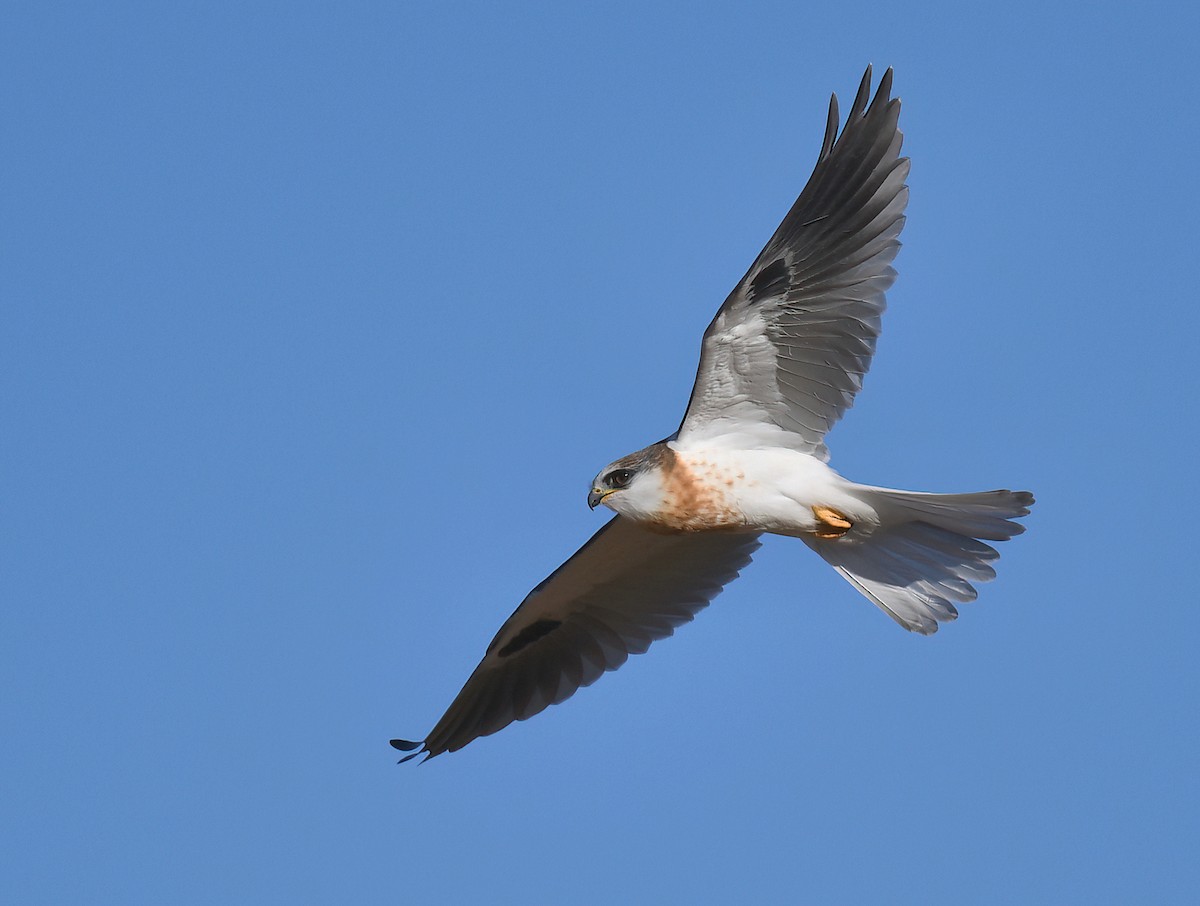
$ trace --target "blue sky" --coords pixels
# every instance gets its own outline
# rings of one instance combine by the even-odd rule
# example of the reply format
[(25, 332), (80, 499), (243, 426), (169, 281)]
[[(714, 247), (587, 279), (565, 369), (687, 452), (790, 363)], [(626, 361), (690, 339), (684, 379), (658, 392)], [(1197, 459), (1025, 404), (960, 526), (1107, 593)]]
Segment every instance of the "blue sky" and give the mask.
[[(0, 898), (7, 902), (914, 902), (1184, 902), (1199, 883), (1195, 544), (1197, 148), (1195, 6), (908, 5), (432, 4), (42, 4), (8, 7), (0, 34), (0, 295), (2, 589)], [(796, 542), (773, 538), (738, 581), (692, 624), (562, 706), (423, 766), (396, 767), (390, 736), (423, 736), (455, 694), (510, 609), (603, 522), (584, 502), (598, 467), (675, 429), (688, 396), (703, 328), (801, 189), (819, 148), (829, 91), (849, 100), (867, 63), (895, 67), (913, 191), (880, 351), (856, 407), (829, 437), (835, 467), (860, 482), (945, 491), (1027, 486), (1039, 496), (1027, 534), (1003, 546), (999, 578), (933, 639), (904, 633)]]

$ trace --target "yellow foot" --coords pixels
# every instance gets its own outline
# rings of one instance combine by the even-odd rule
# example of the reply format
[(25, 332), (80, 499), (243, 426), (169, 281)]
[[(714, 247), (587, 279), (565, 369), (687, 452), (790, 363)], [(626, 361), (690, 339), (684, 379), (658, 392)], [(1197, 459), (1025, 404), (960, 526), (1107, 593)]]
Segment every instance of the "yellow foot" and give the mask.
[(818, 538), (827, 539), (839, 538), (852, 528), (852, 524), (843, 513), (827, 506), (814, 505), (811, 509), (818, 523), (814, 533)]

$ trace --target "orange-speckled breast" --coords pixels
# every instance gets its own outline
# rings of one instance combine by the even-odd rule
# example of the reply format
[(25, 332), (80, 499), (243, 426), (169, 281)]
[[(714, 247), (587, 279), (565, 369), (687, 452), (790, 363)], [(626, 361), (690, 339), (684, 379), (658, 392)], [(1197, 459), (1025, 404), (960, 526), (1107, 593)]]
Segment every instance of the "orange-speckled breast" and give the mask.
[(658, 527), (671, 532), (726, 531), (746, 528), (746, 520), (736, 504), (735, 484), (746, 477), (742, 473), (719, 465), (699, 455), (682, 454), (672, 451), (664, 465), (664, 504), (658, 515)]

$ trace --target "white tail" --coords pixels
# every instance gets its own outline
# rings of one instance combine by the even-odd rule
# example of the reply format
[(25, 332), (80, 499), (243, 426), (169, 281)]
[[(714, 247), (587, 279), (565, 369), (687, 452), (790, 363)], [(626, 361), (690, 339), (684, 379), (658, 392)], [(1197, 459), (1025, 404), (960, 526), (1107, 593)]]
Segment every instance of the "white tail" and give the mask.
[(1030, 492), (1002, 490), (964, 494), (932, 494), (859, 486), (855, 488), (875, 507), (880, 517), (880, 527), (861, 539), (852, 531), (839, 538), (823, 539), (806, 536), (803, 540), (863, 594), (905, 628), (924, 634), (936, 633), (938, 621), (954, 620), (958, 614), (953, 602), (969, 602), (978, 596), (972, 583), (993, 580), (996, 571), (988, 564), (1000, 555), (987, 541), (1004, 541), (1024, 531), (1024, 526), (1010, 520), (1027, 515), (1034, 499)]

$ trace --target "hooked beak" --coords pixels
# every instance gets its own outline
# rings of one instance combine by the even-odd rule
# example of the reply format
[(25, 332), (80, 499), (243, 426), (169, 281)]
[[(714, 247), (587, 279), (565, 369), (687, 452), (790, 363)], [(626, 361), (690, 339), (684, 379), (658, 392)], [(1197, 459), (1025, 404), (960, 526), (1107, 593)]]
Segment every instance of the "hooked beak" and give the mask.
[(603, 501), (606, 496), (612, 492), (608, 490), (593, 488), (589, 492), (587, 500), (589, 508), (593, 509)]

